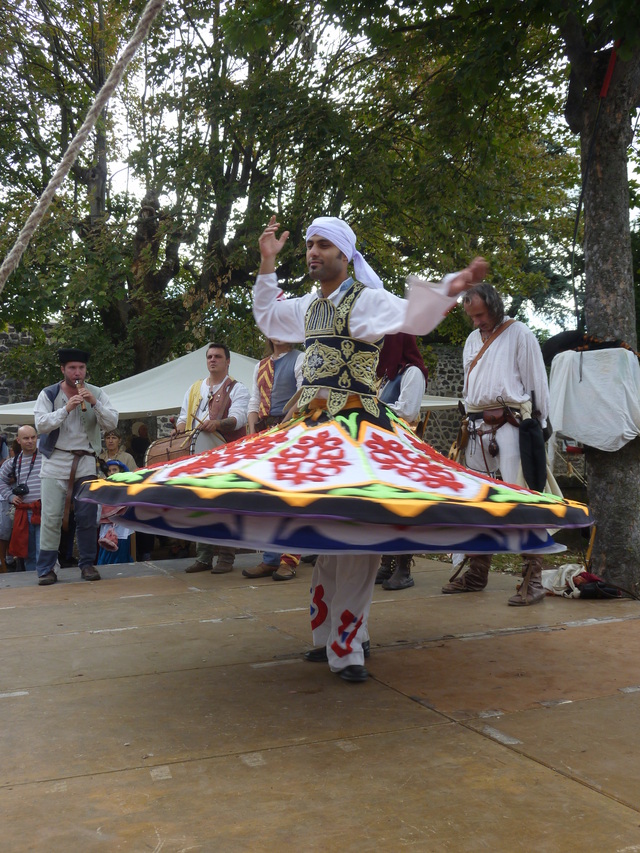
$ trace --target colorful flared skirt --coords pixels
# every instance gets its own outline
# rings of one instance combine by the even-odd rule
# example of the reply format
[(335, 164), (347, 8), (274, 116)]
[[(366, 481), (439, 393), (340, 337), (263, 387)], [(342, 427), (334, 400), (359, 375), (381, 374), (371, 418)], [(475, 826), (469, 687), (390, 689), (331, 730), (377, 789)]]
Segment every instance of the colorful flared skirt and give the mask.
[(377, 418), (361, 409), (352, 409), (331, 418), (324, 413), (316, 420), (304, 415), (279, 426), (196, 455), (85, 484), (81, 499), (122, 507), (120, 521), (132, 529), (205, 542), (284, 553), (433, 553), (457, 551), (466, 553), (533, 552), (559, 550), (547, 530), (590, 526), (589, 510), (581, 504), (507, 484), (470, 471), (448, 460), (415, 436), (406, 423), (385, 408)]

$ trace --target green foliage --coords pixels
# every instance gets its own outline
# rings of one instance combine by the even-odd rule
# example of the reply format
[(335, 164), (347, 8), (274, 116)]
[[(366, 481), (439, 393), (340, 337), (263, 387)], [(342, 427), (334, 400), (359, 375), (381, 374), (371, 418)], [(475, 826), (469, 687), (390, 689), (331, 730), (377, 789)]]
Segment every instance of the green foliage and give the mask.
[[(558, 35), (549, 29), (549, 14), (541, 12), (523, 36), (516, 24), (536, 4), (503, 4), (504, 21), (485, 4), (455, 3), (444, 18), (431, 9), (359, 2), (336, 5), (260, 0), (254, 3), (167, 3), (103, 127), (88, 149), (5, 290), (0, 320), (30, 329), (55, 318), (54, 340), (83, 339), (94, 349), (93, 368), (105, 382), (151, 366), (215, 336), (241, 351), (259, 356), (262, 344), (250, 311), (250, 287), (258, 262), (257, 237), (273, 211), (291, 234), (278, 271), (284, 289), (298, 293), (304, 286), (303, 230), (314, 215), (345, 216), (361, 239), (360, 248), (391, 289), (401, 293), (408, 272), (436, 278), (482, 253), (491, 259), (492, 277), (506, 296), (538, 306), (561, 305), (579, 163), (559, 119), (564, 68), (552, 62)], [(21, 112), (15, 96), (10, 107), (21, 119), (16, 146), (0, 121), (0, 150), (20, 160), (13, 173), (0, 157), (0, 247), (6, 252), (97, 88), (94, 65), (98, 6), (81, 7), (65, 0), (55, 7), (55, 18), (70, 38), (59, 45), (52, 29), (20, 3), (20, 32), (9, 27), (0, 59), (9, 79), (36, 94)], [(131, 173), (127, 190), (116, 192), (108, 180), (100, 213), (99, 190), (85, 175), (103, 156), (113, 162), (126, 155)], [(108, 11), (104, 55), (107, 66), (141, 8), (114, 4)], [(465, 320), (454, 311), (433, 337), (458, 342), (468, 334)], [(125, 116), (127, 140), (113, 117)], [(33, 54), (20, 55), (19, 40), (26, 42)], [(545, 64), (546, 78), (534, 72)]]

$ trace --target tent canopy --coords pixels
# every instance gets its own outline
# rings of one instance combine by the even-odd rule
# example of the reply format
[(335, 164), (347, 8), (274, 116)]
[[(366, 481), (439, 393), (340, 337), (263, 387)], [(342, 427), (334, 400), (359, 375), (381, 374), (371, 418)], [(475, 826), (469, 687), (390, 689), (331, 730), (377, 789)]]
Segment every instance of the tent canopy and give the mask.
[[(185, 393), (192, 383), (207, 376), (206, 358), (207, 344), (197, 350), (167, 363), (103, 387), (122, 420), (179, 413)], [(0, 406), (0, 424), (34, 424), (33, 410), (36, 400)], [(230, 374), (251, 390), (253, 373), (257, 360), (231, 351)]]
[[(197, 350), (167, 363), (103, 387), (122, 420), (172, 414), (178, 414), (185, 394), (192, 383), (207, 376), (206, 359), (207, 344)], [(34, 424), (33, 412), (35, 400), (25, 402), (0, 405), (0, 425), (17, 424)], [(230, 355), (230, 374), (251, 390), (254, 370), (257, 360), (232, 351)], [(422, 411), (452, 408), (457, 408), (458, 399), (425, 395), (422, 404)]]

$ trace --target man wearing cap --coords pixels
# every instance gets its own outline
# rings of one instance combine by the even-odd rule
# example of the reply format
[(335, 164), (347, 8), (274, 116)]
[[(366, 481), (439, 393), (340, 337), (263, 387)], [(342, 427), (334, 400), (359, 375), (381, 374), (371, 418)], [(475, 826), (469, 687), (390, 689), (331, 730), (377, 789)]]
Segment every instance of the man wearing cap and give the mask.
[[(275, 273), (276, 258), (290, 236), (286, 230), (278, 237), (279, 224), (273, 216), (260, 238), (261, 265), (253, 291), (253, 311), (259, 327), (267, 337), (306, 344), (302, 386), (298, 406), (301, 412), (321, 398), (325, 412), (333, 416), (352, 404), (355, 396), (364, 410), (375, 415), (378, 411), (376, 368), (383, 335), (393, 333), (428, 334), (454, 305), (459, 294), (486, 275), (487, 263), (479, 257), (465, 270), (435, 285), (415, 282), (406, 300), (385, 291), (379, 277), (356, 249), (356, 236), (347, 223), (332, 216), (314, 219), (306, 232), (306, 260), (311, 279), (319, 284), (319, 292), (285, 300)], [(311, 662), (328, 662), (331, 670), (348, 682), (363, 682), (369, 677), (363, 662), (369, 651), (367, 620), (381, 556), (373, 554), (323, 554), (316, 560), (311, 585), (311, 611), (314, 648), (304, 656)], [(355, 280), (348, 275), (348, 263), (353, 262)]]
[(35, 425), (40, 437), (39, 448), (42, 454), (41, 483), (42, 514), (40, 544), (40, 552), (37, 563), (38, 583), (43, 586), (53, 584), (58, 580), (55, 571), (61, 528), (66, 529), (72, 503), (74, 508), (79, 556), (78, 563), (82, 578), (89, 581), (99, 580), (100, 576), (95, 567), (98, 523), (96, 506), (74, 499), (82, 483), (96, 477), (96, 458), (101, 449), (101, 430), (108, 432), (116, 428), (119, 416), (103, 390), (85, 382), (89, 352), (74, 348), (62, 348), (58, 352), (63, 380), (40, 391), (34, 410)]

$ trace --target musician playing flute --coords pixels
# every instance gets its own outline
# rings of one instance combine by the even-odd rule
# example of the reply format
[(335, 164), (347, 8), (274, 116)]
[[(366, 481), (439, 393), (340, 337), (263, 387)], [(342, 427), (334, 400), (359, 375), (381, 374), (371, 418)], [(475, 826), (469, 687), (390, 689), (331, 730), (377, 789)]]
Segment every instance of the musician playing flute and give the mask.
[(98, 523), (96, 509), (75, 498), (83, 482), (96, 478), (96, 458), (101, 450), (101, 430), (110, 431), (118, 425), (118, 414), (103, 389), (85, 382), (90, 354), (84, 350), (66, 347), (57, 351), (63, 380), (43, 389), (38, 396), (34, 410), (35, 428), (40, 436), (39, 449), (42, 454), (41, 483), (42, 516), (41, 525), (40, 552), (36, 567), (39, 585), (52, 585), (58, 580), (55, 570), (61, 531), (67, 529), (70, 510), (73, 503), (76, 522), (76, 533), (79, 555), (78, 563), (82, 578), (89, 581), (100, 580), (100, 575), (95, 566)]

